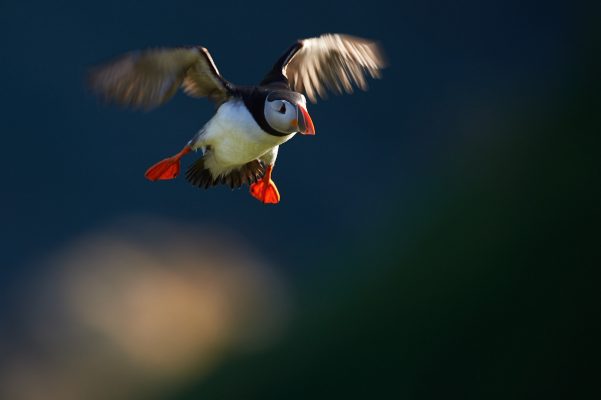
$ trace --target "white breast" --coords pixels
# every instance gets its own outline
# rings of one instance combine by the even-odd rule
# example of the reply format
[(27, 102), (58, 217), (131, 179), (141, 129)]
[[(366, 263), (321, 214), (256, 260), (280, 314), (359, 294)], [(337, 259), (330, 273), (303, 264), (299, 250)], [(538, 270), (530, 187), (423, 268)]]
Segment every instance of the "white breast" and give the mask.
[(294, 133), (286, 136), (280, 137), (268, 134), (261, 129), (241, 100), (232, 100), (221, 105), (214, 117), (203, 128), (204, 132), (192, 146), (196, 148), (210, 146), (211, 150), (205, 160), (205, 165), (210, 168), (215, 175), (242, 165), (258, 158), (263, 155), (275, 146), (282, 144), (294, 136)]

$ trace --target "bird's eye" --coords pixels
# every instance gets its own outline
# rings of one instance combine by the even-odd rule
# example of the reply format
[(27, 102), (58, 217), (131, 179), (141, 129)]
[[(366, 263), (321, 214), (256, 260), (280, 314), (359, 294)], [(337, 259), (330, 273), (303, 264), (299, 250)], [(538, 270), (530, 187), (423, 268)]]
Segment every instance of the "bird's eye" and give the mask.
[(282, 104), (279, 110), (278, 111), (283, 114), (286, 112), (286, 108), (285, 103), (282, 103)]

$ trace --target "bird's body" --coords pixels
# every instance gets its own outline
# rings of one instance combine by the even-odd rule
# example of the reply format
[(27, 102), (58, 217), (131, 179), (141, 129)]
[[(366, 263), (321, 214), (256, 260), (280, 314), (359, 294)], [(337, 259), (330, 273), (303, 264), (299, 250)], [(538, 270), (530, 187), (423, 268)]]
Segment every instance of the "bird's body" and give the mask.
[(276, 136), (268, 134), (257, 124), (241, 99), (236, 98), (221, 105), (215, 114), (189, 143), (192, 150), (201, 150), (204, 155), (204, 166), (212, 172), (213, 177), (223, 176), (254, 160), (269, 157), (275, 152), (277, 155), (277, 147), (293, 137), (296, 132), (283, 136)]
[(180, 159), (189, 152), (200, 150), (203, 155), (186, 171), (186, 178), (194, 185), (207, 188), (222, 183), (234, 188), (249, 183), (251, 195), (265, 203), (277, 203), (281, 198), (271, 176), (280, 145), (291, 139), (296, 133), (315, 135), (315, 128), (306, 108), (306, 101), (303, 92), (314, 102), (317, 94), (324, 98), (326, 88), (335, 92), (352, 92), (352, 84), (366, 89), (364, 72), (377, 78), (384, 62), (378, 47), (374, 42), (345, 35), (327, 34), (317, 38), (300, 40), (288, 49), (278, 60), (259, 85), (247, 87), (237, 86), (222, 77), (207, 50), (202, 47), (151, 50), (131, 53), (92, 72), (90, 82), (93, 89), (107, 99), (135, 107), (153, 108), (166, 102), (181, 86), (188, 96), (207, 97), (217, 104), (217, 112), (179, 153), (156, 164), (147, 170), (146, 177), (152, 181), (176, 178), (180, 170)]

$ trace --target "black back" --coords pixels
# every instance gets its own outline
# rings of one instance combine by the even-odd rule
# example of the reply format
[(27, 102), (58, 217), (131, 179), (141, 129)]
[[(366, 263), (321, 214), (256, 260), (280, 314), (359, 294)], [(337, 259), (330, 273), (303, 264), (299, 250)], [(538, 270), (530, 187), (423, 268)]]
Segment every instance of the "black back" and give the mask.
[(276, 62), (260, 84), (261, 85), (268, 85), (276, 83), (284, 83), (289, 86), (289, 83), (287, 78), (283, 72), (284, 67), (289, 63), (292, 58), (303, 46), (302, 41), (298, 41), (287, 49), (283, 54)]

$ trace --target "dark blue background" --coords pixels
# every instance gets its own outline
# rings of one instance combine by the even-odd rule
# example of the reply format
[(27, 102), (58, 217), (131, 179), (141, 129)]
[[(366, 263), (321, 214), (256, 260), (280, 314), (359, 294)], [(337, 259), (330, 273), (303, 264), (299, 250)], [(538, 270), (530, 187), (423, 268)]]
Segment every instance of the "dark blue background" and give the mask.
[[(597, 189), (588, 177), (570, 170), (579, 166), (588, 173), (592, 147), (578, 135), (598, 131), (598, 115), (587, 89), (597, 84), (598, 10), (559, 2), (456, 1), (368, 2), (285, 1), (157, 2), (111, 1), (86, 3), (75, 1), (35, 2), (3, 0), (0, 4), (2, 179), (0, 289), (7, 293), (36, 269), (35, 261), (78, 236), (129, 216), (155, 216), (238, 232), (310, 298), (316, 289), (323, 303), (307, 305), (306, 313), (332, 301), (330, 284), (345, 286), (347, 266), (356, 262), (354, 282), (371, 281), (370, 269), (403, 259), (402, 250), (410, 263), (441, 250), (436, 247), (443, 240), (455, 261), (428, 259), (423, 263), (440, 266), (415, 281), (427, 288), (441, 271), (460, 267), (474, 246), (466, 237), (487, 237), (499, 252), (479, 248), (482, 262), (493, 259), (515, 272), (530, 270), (534, 276), (546, 270), (536, 253), (513, 251), (519, 243), (540, 240), (541, 251), (552, 260), (550, 247), (578, 253), (564, 234), (587, 230), (573, 225), (562, 209), (583, 211), (581, 222), (593, 220), (583, 210), (594, 205), (590, 196), (556, 182), (569, 182), (579, 188)], [(381, 80), (370, 81), (370, 91), (333, 97), (308, 107), (318, 132), (315, 137), (296, 137), (281, 148), (274, 176), (283, 198), (278, 206), (264, 206), (242, 191), (222, 187), (200, 192), (182, 179), (151, 184), (142, 177), (146, 167), (175, 152), (213, 115), (212, 104), (178, 94), (169, 104), (150, 113), (128, 111), (101, 104), (84, 89), (86, 69), (131, 49), (198, 44), (208, 48), (223, 76), (239, 85), (257, 83), (276, 59), (294, 40), (328, 32), (340, 32), (375, 39), (381, 42), (390, 63)], [(514, 291), (527, 293), (537, 286), (511, 274), (496, 307), (511, 310), (498, 318), (509, 326), (516, 326), (510, 315), (530, 303), (510, 297)], [(461, 324), (438, 309), (433, 318), (444, 329)], [(474, 268), (465, 281), (495, 285), (495, 274), (490, 282)], [(457, 305), (477, 303), (481, 294), (461, 292)], [(547, 226), (559, 228), (554, 245), (541, 239)], [(559, 291), (560, 275), (549, 275), (547, 296)], [(461, 349), (470, 354), (480, 353), (468, 343), (490, 344), (477, 335)], [(443, 370), (421, 374), (417, 382), (428, 382), (429, 373), (439, 378), (447, 373)], [(405, 382), (406, 393), (430, 395)], [(482, 223), (476, 231), (466, 221), (467, 215)], [(554, 336), (562, 347), (575, 337)], [(596, 121), (578, 128), (565, 121), (589, 121)], [(539, 379), (541, 385), (555, 377), (555, 370)], [(454, 334), (447, 344), (451, 346), (466, 335)], [(378, 316), (386, 319), (400, 310), (393, 308)], [(448, 356), (433, 360), (452, 368)], [(539, 337), (526, 336), (525, 349)], [(215, 382), (215, 394), (228, 378)], [(256, 384), (253, 394), (271, 386)], [(508, 381), (527, 383), (526, 375)], [(306, 364), (313, 366), (322, 360), (317, 356)], [(477, 328), (465, 322), (466, 333)], [(395, 275), (401, 283), (412, 277)], [(348, 292), (348, 304), (358, 301)], [(392, 286), (382, 293), (395, 293)]]
[[(281, 2), (101, 2), (3, 2), (0, 19), (3, 46), (1, 107), (3, 111), (4, 181), (3, 234), (10, 243), (3, 255), (5, 269), (13, 269), (32, 256), (111, 219), (130, 214), (158, 214), (179, 219), (225, 225), (239, 231), (274, 257), (293, 258), (296, 267), (305, 268), (307, 260), (342, 233), (360, 233), (369, 222), (383, 218), (383, 212), (397, 205), (397, 196), (407, 197), (422, 177), (432, 171), (438, 158), (457, 142), (458, 129), (454, 121), (465, 107), (494, 109), (497, 99), (530, 96), (559, 74), (566, 58), (565, 42), (571, 17), (560, 6), (530, 7), (502, 2), (479, 4), (434, 2), (425, 3), (301, 2), (289, 7)], [(132, 49), (200, 43), (210, 50), (224, 77), (239, 84), (257, 83), (284, 49), (297, 38), (310, 37), (325, 32), (344, 32), (380, 40), (391, 64), (381, 81), (370, 82), (370, 92), (332, 98), (309, 107), (317, 129), (316, 138), (298, 137), (281, 149), (275, 176), (284, 200), (276, 207), (263, 207), (241, 190), (231, 193), (226, 187), (206, 192), (192, 189), (184, 180), (154, 184), (142, 179), (146, 167), (179, 149), (214, 113), (211, 103), (179, 95), (163, 108), (148, 114), (104, 107), (84, 89), (86, 68)], [(489, 130), (480, 133), (483, 137), (498, 134)]]

